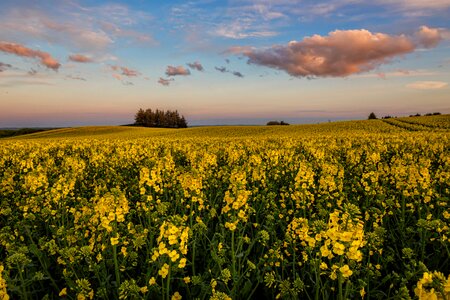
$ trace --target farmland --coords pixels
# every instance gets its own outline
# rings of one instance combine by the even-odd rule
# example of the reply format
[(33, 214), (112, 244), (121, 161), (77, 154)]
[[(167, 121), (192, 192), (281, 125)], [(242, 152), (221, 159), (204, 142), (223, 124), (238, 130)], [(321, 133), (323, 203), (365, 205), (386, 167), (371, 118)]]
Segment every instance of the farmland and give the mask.
[(450, 115), (329, 123), (315, 125), (202, 127), (179, 130), (129, 127), (92, 127), (60, 129), (0, 140), (0, 299), (39, 299), (44, 298), (95, 299), (253, 299), (358, 299), (450, 299), (450, 210)]

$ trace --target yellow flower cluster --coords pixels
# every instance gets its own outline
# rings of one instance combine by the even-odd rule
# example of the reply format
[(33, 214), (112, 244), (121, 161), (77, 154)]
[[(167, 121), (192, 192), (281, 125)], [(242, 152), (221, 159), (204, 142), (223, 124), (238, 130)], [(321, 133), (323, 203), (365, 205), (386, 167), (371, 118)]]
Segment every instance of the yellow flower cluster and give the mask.
[(252, 192), (246, 190), (246, 185), (247, 181), (245, 172), (233, 171), (230, 177), (230, 181), (229, 190), (225, 192), (224, 199), (225, 204), (222, 208), (222, 213), (228, 215), (228, 221), (225, 222), (225, 227), (231, 231), (235, 231), (239, 222), (247, 222), (249, 211), (249, 206), (248, 199)]
[[(361, 249), (365, 244), (364, 237), (363, 222), (356, 218), (351, 218), (348, 213), (342, 213), (335, 211), (329, 215), (329, 221), (325, 230), (318, 231), (314, 228), (310, 228), (308, 220), (304, 218), (294, 218), (287, 227), (286, 236), (293, 241), (298, 241), (300, 246), (309, 250), (310, 252), (315, 253), (323, 259), (327, 259), (327, 262), (322, 261), (320, 268), (324, 271), (328, 269), (328, 263), (338, 262), (338, 265), (333, 263), (330, 276), (333, 280), (337, 278), (336, 272), (338, 269), (345, 279), (349, 277), (354, 273), (347, 264), (342, 264), (343, 260), (341, 258), (357, 262), (361, 262), (363, 257)], [(302, 251), (303, 260), (307, 261), (308, 257), (306, 252)], [(288, 249), (285, 254), (290, 255)], [(333, 260), (336, 256), (337, 261)], [(295, 246), (295, 250), (299, 249)]]
[(0, 300), (8, 300), (9, 298), (7, 291), (7, 287), (6, 280), (4, 279), (2, 274), (4, 270), (4, 267), (1, 263), (0, 265)]
[(450, 299), (450, 274), (446, 279), (444, 275), (440, 272), (435, 271), (433, 272), (424, 272), (422, 278), (417, 282), (417, 286), (414, 290), (415, 295), (421, 300), (445, 300)]
[(129, 210), (129, 205), (127, 200), (125, 196), (121, 191), (117, 189), (113, 189), (111, 193), (108, 193), (100, 197), (97, 197), (93, 200), (95, 204), (94, 209), (95, 213), (91, 219), (92, 224), (95, 225), (99, 224), (103, 228), (108, 232), (112, 232), (115, 222), (120, 223), (125, 221), (125, 217)]
[[(187, 260), (184, 256), (186, 255), (188, 250), (187, 245), (188, 240), (189, 236), (189, 227), (181, 225), (182, 226), (177, 226), (170, 222), (164, 221), (159, 230), (160, 231), (159, 235), (157, 239), (158, 244), (158, 248), (153, 251), (152, 260), (154, 262), (161, 258), (165, 256), (169, 258), (170, 263), (176, 265), (180, 269), (184, 268), (186, 264)], [(166, 277), (169, 271), (169, 266), (166, 262), (160, 270), (159, 273), (164, 279)]]

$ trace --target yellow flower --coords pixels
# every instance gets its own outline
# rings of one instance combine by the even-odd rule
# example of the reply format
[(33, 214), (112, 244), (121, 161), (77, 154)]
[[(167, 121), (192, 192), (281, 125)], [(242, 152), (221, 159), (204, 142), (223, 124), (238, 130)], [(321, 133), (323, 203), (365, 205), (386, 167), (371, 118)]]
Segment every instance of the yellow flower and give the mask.
[(181, 258), (179, 262), (178, 268), (184, 268), (186, 264), (187, 260), (186, 258)]
[(113, 244), (113, 246), (118, 244), (119, 242), (119, 237), (113, 237), (115, 238), (110, 238), (111, 244), (112, 246)]
[(173, 251), (169, 252), (169, 257), (170, 257), (172, 262), (174, 262), (178, 259), (180, 255), (178, 254), (176, 250), (171, 250)]
[(217, 285), (217, 281), (214, 279), (212, 279), (210, 284), (212, 289), (215, 290), (215, 289)]
[(229, 229), (231, 231), (235, 231), (236, 229), (236, 224), (234, 223), (226, 222), (225, 225), (225, 227)]
[(327, 257), (331, 254), (332, 254), (329, 250), (326, 245), (324, 245), (320, 247), (321, 254), (323, 257)]
[(183, 280), (186, 284), (190, 283), (191, 281), (190, 277), (184, 277)]
[(166, 278), (169, 272), (169, 266), (168, 264), (164, 264), (162, 268), (158, 271), (158, 273), (162, 278)]
[(449, 275), (444, 285), (444, 290), (446, 294), (450, 294), (450, 275)]
[(150, 277), (149, 284), (151, 286), (153, 285), (156, 284), (156, 280), (153, 276), (151, 279)]
[(144, 286), (140, 288), (140, 292), (143, 294), (147, 293), (148, 291), (148, 287), (146, 286)]
[(353, 273), (347, 264), (342, 267), (340, 268), (339, 269), (344, 278), (346, 278), (350, 277)]
[(158, 251), (155, 250), (152, 256), (152, 261), (156, 261), (160, 255)]
[(421, 282), (423, 285), (430, 284), (433, 282), (432, 276), (433, 277), (432, 273), (425, 272), (423, 275), (423, 279), (422, 277)]
[(67, 288), (64, 288), (60, 291), (59, 296), (62, 296), (60, 297), (65, 296), (67, 295)]
[(125, 258), (127, 255), (127, 248), (125, 247), (121, 247), (121, 252)]
[(364, 288), (365, 287), (361, 288), (360, 292), (361, 298), (365, 298), (364, 297), (366, 293)]
[(182, 298), (182, 296), (178, 293), (180, 292), (176, 292), (172, 295), (171, 300), (181, 300)]
[(342, 244), (338, 242), (336, 242), (333, 247), (333, 252), (338, 255), (342, 255), (344, 254), (345, 246)]

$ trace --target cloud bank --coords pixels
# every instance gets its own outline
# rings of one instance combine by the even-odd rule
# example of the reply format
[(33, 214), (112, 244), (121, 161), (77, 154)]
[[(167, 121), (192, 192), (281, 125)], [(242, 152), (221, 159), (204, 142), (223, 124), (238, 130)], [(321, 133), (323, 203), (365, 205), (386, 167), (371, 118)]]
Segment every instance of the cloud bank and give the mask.
[(10, 43), (4, 42), (0, 42), (0, 51), (7, 53), (12, 54), (23, 57), (34, 58), (39, 60), (41, 64), (48, 68), (52, 69), (57, 71), (61, 65), (61, 64), (48, 53), (39, 50), (35, 50), (31, 49), (19, 44)]
[(181, 75), (182, 76), (186, 76), (191, 74), (190, 71), (182, 66), (175, 66), (177, 67), (171, 66), (167, 66), (166, 73), (167, 76), (177, 76)]
[(328, 36), (315, 35), (311, 37), (307, 37), (300, 41), (292, 41), (285, 45), (275, 45), (267, 49), (257, 49), (249, 47), (234, 47), (229, 49), (228, 53), (240, 54), (248, 58), (248, 63), (265, 66), (285, 71), (292, 76), (301, 77), (343, 77), (372, 70), (383, 64), (387, 63), (395, 58), (412, 52), (420, 47), (431, 48), (436, 46), (442, 39), (440, 30), (423, 26), (413, 36), (401, 35), (392, 35), (380, 33), (372, 33), (367, 30), (338, 30), (330, 32)]

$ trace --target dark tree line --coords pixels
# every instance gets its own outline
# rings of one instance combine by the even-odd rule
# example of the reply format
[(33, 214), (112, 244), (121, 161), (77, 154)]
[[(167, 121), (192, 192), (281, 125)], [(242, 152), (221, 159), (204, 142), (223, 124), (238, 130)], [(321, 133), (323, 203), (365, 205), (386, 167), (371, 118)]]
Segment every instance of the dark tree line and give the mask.
[(167, 111), (156, 109), (154, 112), (152, 109), (148, 109), (144, 110), (141, 107), (135, 116), (135, 124), (133, 125), (140, 126), (148, 127), (171, 128), (187, 128), (187, 123), (184, 117), (179, 115), (178, 111), (173, 111), (167, 110)]
[(273, 125), (288, 125), (290, 124), (283, 121), (279, 122), (280, 121), (270, 121), (265, 124), (270, 126)]
[[(368, 117), (369, 121), (371, 119), (377, 119), (377, 118), (374, 112), (371, 112)], [(441, 113), (439, 112), (433, 112), (435, 113), (430, 113), (424, 114), (424, 116), (428, 116), (441, 115)], [(382, 119), (384, 119), (397, 118), (389, 115), (385, 115), (387, 116), (382, 117)], [(414, 115), (409, 115), (409, 117), (418, 117), (422, 115), (418, 113)]]

